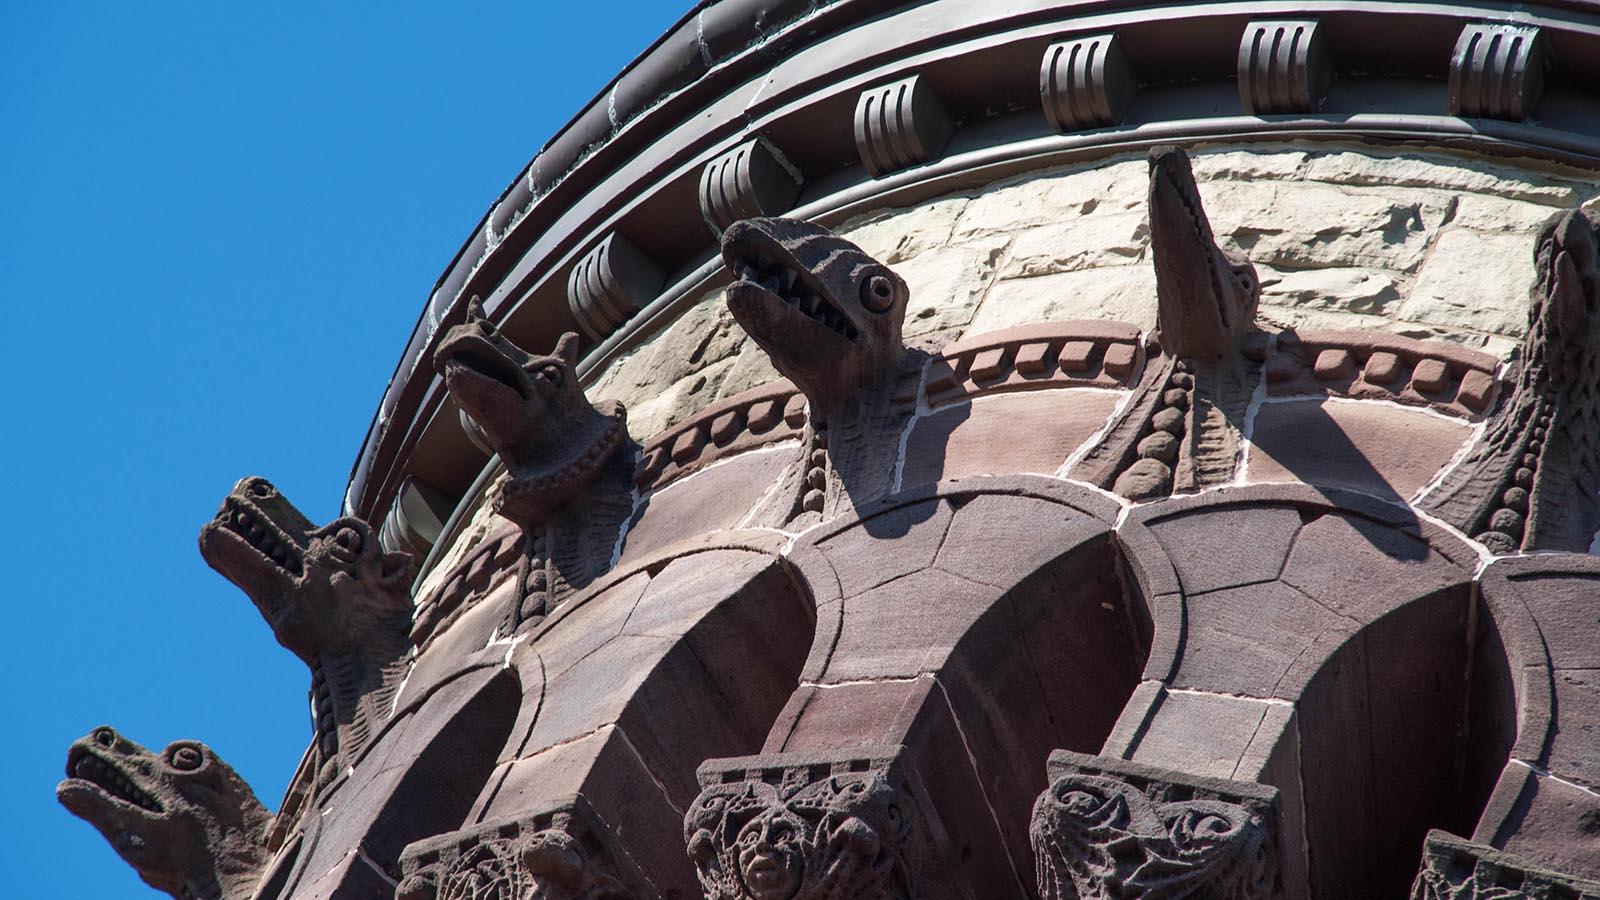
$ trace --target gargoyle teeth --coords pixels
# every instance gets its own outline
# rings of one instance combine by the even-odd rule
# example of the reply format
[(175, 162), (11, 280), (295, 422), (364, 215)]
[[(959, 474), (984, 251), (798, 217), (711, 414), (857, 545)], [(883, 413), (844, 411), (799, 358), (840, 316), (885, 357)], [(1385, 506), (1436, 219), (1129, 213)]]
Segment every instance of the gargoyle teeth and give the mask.
[(257, 552), (291, 575), (297, 577), (303, 573), (301, 552), (290, 538), (269, 521), (265, 521), (262, 515), (247, 505), (230, 498), (223, 513), (218, 518), (224, 527), (250, 544)]
[(135, 785), (132, 781), (120, 768), (92, 753), (80, 750), (72, 755), (67, 766), (67, 777), (87, 781), (114, 798), (154, 813), (163, 813), (163, 806), (152, 796)]

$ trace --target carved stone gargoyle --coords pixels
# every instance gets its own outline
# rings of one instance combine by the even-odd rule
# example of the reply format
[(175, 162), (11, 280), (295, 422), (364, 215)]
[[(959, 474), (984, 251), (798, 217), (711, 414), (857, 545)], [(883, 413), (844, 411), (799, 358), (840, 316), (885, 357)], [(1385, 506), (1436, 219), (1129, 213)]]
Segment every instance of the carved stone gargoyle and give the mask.
[(900, 414), (895, 402), (899, 381), (919, 371), (926, 354), (905, 347), (901, 333), (910, 293), (903, 278), (850, 242), (820, 226), (794, 219), (755, 218), (737, 221), (722, 235), (721, 254), (735, 280), (726, 290), (727, 307), (741, 327), (768, 355), (776, 369), (795, 383), (808, 400), (810, 413), (805, 456), (813, 459), (789, 516), (807, 513), (835, 514), (843, 500), (858, 504), (892, 486)]
[(323, 786), (354, 762), (388, 715), (408, 661), (412, 606), (409, 590), (415, 568), (408, 552), (384, 552), (373, 529), (361, 519), (343, 516), (318, 529), (265, 478), (251, 477), (240, 480), (225, 498), (215, 518), (201, 529), (198, 545), (207, 563), (248, 595), (281, 644), (310, 667), (317, 784)]
[(1481, 441), (1449, 476), (1419, 503), (1497, 553), (1539, 550), (1587, 551), (1600, 525), (1600, 242), (1594, 215), (1570, 210), (1545, 225), (1536, 249), (1536, 280), (1532, 290), (1527, 334), (1512, 360), (1512, 389), (1491, 419)]
[(67, 755), (66, 779), (57, 786), (57, 799), (72, 813), (93, 825), (148, 885), (181, 900), (245, 900), (251, 896), (269, 859), (265, 836), (273, 818), (241, 777), (204, 744), (188, 740), (174, 742), (157, 754), (102, 725), (72, 744)]
[(476, 423), (506, 468), (507, 478), (490, 499), (495, 512), (519, 525), (527, 541), (521, 603), (506, 626), (511, 630), (541, 618), (573, 591), (584, 586), (608, 569), (622, 524), (632, 512), (632, 476), (637, 452), (627, 435), (624, 406), (614, 400), (591, 405), (577, 380), (578, 335), (563, 334), (551, 355), (531, 355), (509, 340), (487, 319), (477, 298), (468, 303), (466, 321), (447, 331), (433, 357), (453, 401)]
[(1234, 475), (1241, 423), (1259, 375), (1266, 339), (1254, 322), (1261, 288), (1252, 263), (1218, 245), (1203, 207), (1188, 157), (1180, 148), (1165, 146), (1151, 150), (1148, 213), (1158, 298), (1156, 341), (1161, 352), (1148, 363), (1132, 404), (1074, 474), (1130, 499), (1145, 500), (1227, 483)]

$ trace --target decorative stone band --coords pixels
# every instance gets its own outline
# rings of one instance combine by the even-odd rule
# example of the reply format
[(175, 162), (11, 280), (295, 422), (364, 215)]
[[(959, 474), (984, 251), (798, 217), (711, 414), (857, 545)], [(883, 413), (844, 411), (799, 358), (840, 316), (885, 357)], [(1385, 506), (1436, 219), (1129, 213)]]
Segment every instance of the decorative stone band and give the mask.
[(854, 124), (855, 142), (863, 164), (871, 175), (879, 177), (937, 159), (956, 128), (951, 115), (934, 89), (919, 73), (888, 84), (862, 92), (855, 107)]
[(830, 754), (788, 753), (705, 762), (697, 773), (703, 790), (685, 817), (685, 840), (708, 900), (910, 900), (948, 900), (973, 896), (957, 879), (951, 846), (903, 747), (893, 746)]
[(1047, 763), (1051, 784), (1034, 805), (1030, 833), (1036, 856), (1040, 896), (1049, 900), (1159, 896), (1259, 900), (1282, 896), (1276, 846), (1279, 791), (1266, 785), (1192, 776), (1114, 758), (1056, 751)]
[(645, 447), (634, 481), (641, 489), (662, 487), (719, 459), (762, 446), (799, 437), (805, 425), (805, 399), (790, 381), (782, 380), (749, 390), (714, 405), (650, 440)]
[[(1128, 388), (1138, 381), (1145, 357), (1137, 327), (1122, 323), (1091, 320), (1037, 323), (984, 334), (948, 345), (932, 358), (923, 382), (902, 385), (894, 398), (897, 405), (943, 405), (990, 393), (1069, 387)], [(718, 460), (759, 447), (802, 436), (806, 421), (805, 398), (786, 380), (751, 389), (712, 406), (648, 441), (635, 480), (640, 489), (659, 489)]]
[(639, 900), (657, 897), (648, 882), (582, 797), (572, 797), (545, 811), (485, 823), (413, 843), (400, 856), (402, 879), (396, 890), (396, 900), (522, 900), (528, 896), (562, 900)]
[(516, 562), (522, 553), (524, 542), (521, 530), (505, 521), (498, 533), (491, 533), (457, 565), (454, 572), (439, 590), (430, 595), (419, 597), (411, 631), (411, 643), (419, 649), (425, 648), (433, 637), (443, 632), (454, 620), (501, 584), (513, 580), (517, 571)]
[(1061, 387), (1127, 388), (1137, 381), (1145, 357), (1137, 328), (1124, 323), (1088, 320), (1038, 323), (980, 335), (945, 346), (930, 364), (925, 383), (925, 398), (930, 407), (955, 402), (983, 393)]
[(1308, 113), (1317, 111), (1332, 79), (1332, 68), (1318, 20), (1313, 19), (1280, 21), (1253, 21), (1246, 27), (1239, 46), (1237, 68), (1239, 97), (1246, 112), (1253, 115)]
[(708, 163), (702, 171), (699, 186), (699, 201), (702, 214), (712, 231), (719, 235), (738, 219), (779, 215), (791, 208), (803, 185), (801, 174), (782, 157), (775, 147), (763, 138), (755, 138), (738, 146)]
[(1516, 857), (1487, 845), (1472, 842), (1435, 829), (1425, 839), (1421, 866), (1411, 889), (1410, 900), (1558, 900), (1600, 900), (1600, 884), (1532, 867)]
[(1423, 341), (1371, 332), (1345, 331), (1286, 331), (1278, 335), (1276, 349), (1265, 365), (1269, 396), (1328, 395), (1390, 400), (1404, 404), (1426, 406), (1445, 413), (1476, 419), (1492, 408), (1497, 389), (1495, 357), (1439, 341)]
[(1521, 121), (1528, 117), (1541, 98), (1544, 88), (1544, 73), (1548, 63), (1540, 28), (1506, 24), (1472, 24), (1464, 27), (1456, 43), (1450, 64), (1448, 104), (1451, 115)]
[(1047, 48), (1041, 64), (1040, 91), (1046, 117), (1059, 133), (1120, 124), (1138, 88), (1137, 78), (1117, 35), (1113, 33), (1095, 35), (1053, 44)]

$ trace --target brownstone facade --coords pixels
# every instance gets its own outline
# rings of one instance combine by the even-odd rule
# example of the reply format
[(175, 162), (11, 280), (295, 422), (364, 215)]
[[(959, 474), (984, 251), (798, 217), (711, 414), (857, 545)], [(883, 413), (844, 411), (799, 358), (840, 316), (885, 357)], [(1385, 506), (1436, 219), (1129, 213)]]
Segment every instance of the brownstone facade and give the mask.
[(377, 413), (338, 520), (316, 526), (263, 478), (242, 479), (201, 534), (202, 556), (256, 605), (277, 641), (307, 664), (313, 713), (309, 751), (275, 815), (205, 745), (179, 741), (157, 754), (104, 727), (71, 746), (61, 802), (97, 827), (148, 884), (185, 900), (528, 900), (938, 900), (942, 898), (1600, 898), (1600, 332), (1600, 5), (1338, 2), (1326, 6), (723, 0), (701, 3), (547, 145), (496, 205), (438, 285)]

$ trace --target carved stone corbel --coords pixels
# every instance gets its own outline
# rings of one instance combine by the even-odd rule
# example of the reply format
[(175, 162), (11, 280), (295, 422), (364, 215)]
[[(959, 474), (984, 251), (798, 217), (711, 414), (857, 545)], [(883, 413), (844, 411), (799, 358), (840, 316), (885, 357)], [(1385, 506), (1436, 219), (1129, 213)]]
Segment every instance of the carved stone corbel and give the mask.
[(1188, 776), (1118, 759), (1057, 751), (1049, 759), (1050, 786), (1035, 803), (1030, 830), (1037, 861), (1039, 894), (1046, 900), (1178, 897), (1200, 900), (1265, 900), (1282, 896), (1276, 847), (1278, 790), (1265, 785)]
[(574, 316), (591, 339), (601, 340), (629, 319), (655, 297), (666, 279), (661, 266), (617, 232), (612, 232), (579, 261), (569, 273), (567, 292), (569, 306)]
[(1421, 866), (1411, 889), (1410, 900), (1570, 900), (1600, 900), (1600, 884), (1529, 866), (1518, 858), (1489, 846), (1469, 841), (1435, 829), (1425, 839)]
[(699, 199), (702, 215), (713, 232), (719, 235), (739, 219), (783, 214), (792, 206), (803, 184), (802, 176), (769, 141), (759, 137), (745, 142), (708, 163), (702, 171), (699, 187)]
[(1275, 21), (1253, 21), (1246, 28), (1240, 43), (1237, 65), (1237, 77), (1239, 96), (1246, 112), (1253, 115), (1311, 113), (1319, 109), (1332, 78), (1332, 66), (1317, 19)]
[(1079, 38), (1054, 44), (1046, 49), (1041, 65), (1040, 78), (1041, 97), (1046, 115), (1055, 131), (1062, 132), (1116, 125), (1122, 121), (1138, 89), (1137, 78), (1116, 34), (1108, 33)]
[(862, 162), (872, 176), (877, 177), (929, 162), (938, 157), (954, 131), (954, 122), (944, 103), (927, 80), (918, 74), (864, 92), (859, 96), (854, 115), (855, 140)]
[(396, 890), (396, 900), (523, 900), (532, 896), (546, 900), (640, 900), (657, 897), (646, 879), (581, 797), (573, 797), (550, 810), (481, 824), (409, 845), (400, 858), (402, 879)]
[(703, 789), (685, 818), (685, 840), (708, 900), (950, 900), (971, 895), (956, 881), (945, 834), (901, 746), (855, 754), (788, 754), (709, 761), (697, 772)]
[(1472, 23), (1463, 28), (1451, 57), (1448, 86), (1449, 111), (1451, 115), (1521, 121), (1527, 118), (1542, 97), (1546, 64), (1545, 44), (1539, 28), (1519, 25)]

